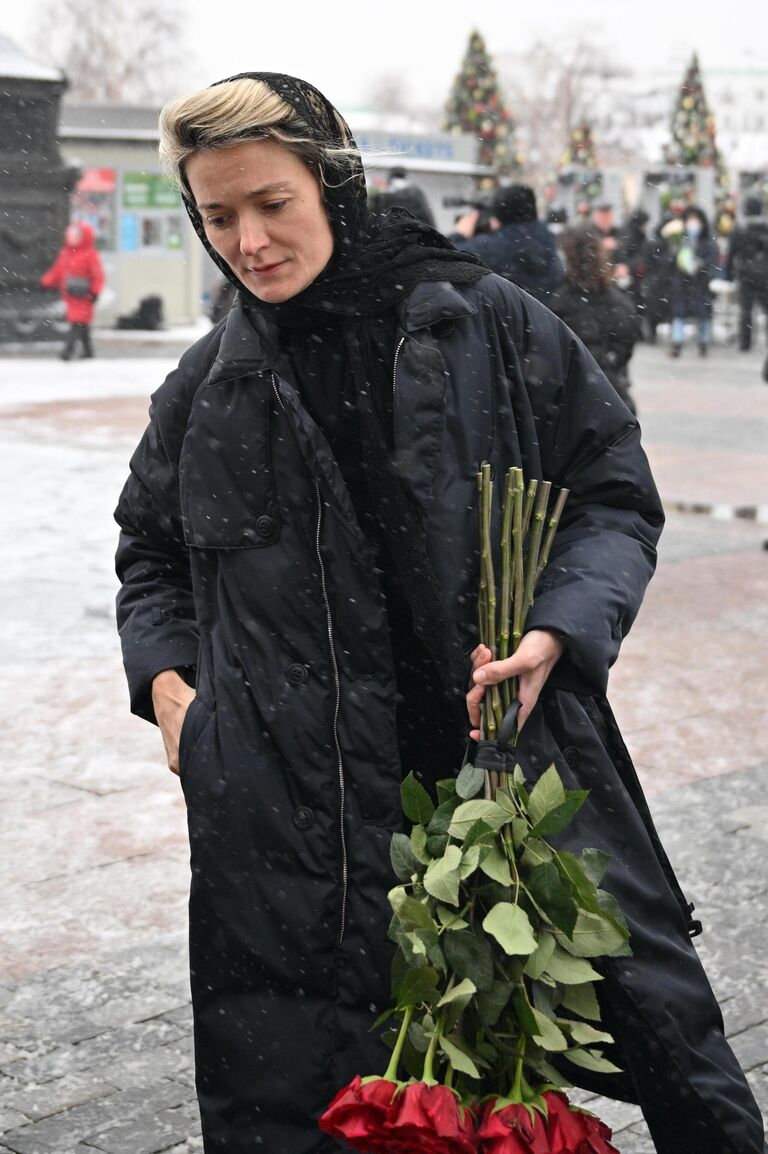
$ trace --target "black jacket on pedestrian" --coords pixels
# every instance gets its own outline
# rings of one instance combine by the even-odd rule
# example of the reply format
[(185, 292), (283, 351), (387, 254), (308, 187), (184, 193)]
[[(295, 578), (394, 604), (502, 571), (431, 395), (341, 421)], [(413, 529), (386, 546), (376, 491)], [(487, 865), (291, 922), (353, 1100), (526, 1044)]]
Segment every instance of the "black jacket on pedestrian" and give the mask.
[(460, 251), (472, 252), (480, 258), (490, 270), (510, 280), (547, 305), (552, 293), (563, 279), (563, 264), (555, 239), (545, 224), (537, 219), (506, 224), (497, 230), (467, 239), (453, 233), (451, 240)]
[(551, 297), (549, 307), (584, 343), (606, 376), (625, 402), (629, 403), (629, 388), (628, 367), (636, 343), (640, 338), (640, 323), (633, 299), (617, 287), (609, 287), (597, 292), (588, 292), (567, 278)]
[[(151, 678), (165, 668), (188, 670), (197, 688), (181, 733), (180, 773), (188, 811), (191, 852), (190, 944), (197, 1073), (206, 1154), (309, 1154), (336, 1149), (316, 1128), (315, 1118), (354, 1073), (381, 1073), (387, 1059), (373, 1022), (388, 1000), (391, 947), (387, 941), (390, 834), (400, 826), (399, 785), (410, 755), (397, 730), (398, 677), (376, 560), (330, 442), (308, 409), (295, 368), (273, 323), (236, 302), (229, 316), (191, 349), (153, 397), (150, 420), (119, 502), (118, 617), (133, 710), (152, 721)], [(519, 740), (519, 760), (532, 779), (554, 760), (566, 781), (591, 791), (563, 844), (596, 847), (612, 854), (607, 881), (630, 921), (633, 956), (604, 960), (601, 993), (607, 1028), (618, 1032), (620, 1076), (591, 1075), (569, 1066), (569, 1076), (618, 1097), (641, 1102), (661, 1152), (757, 1154), (757, 1121), (740, 1071), (723, 1038), (721, 1017), (688, 936), (688, 911), (659, 842), (631, 762), (605, 698), (608, 672), (643, 600), (663, 517), (636, 423), (584, 346), (557, 318), (506, 280), (489, 274), (473, 284), (420, 284), (397, 306), (391, 352), (391, 469), (407, 489), (436, 578), (435, 588), (467, 660), (448, 688), (463, 703), (476, 628), (478, 572), (476, 470), (488, 460), (499, 477), (513, 463), (572, 492), (526, 627), (558, 630), (567, 646)], [(422, 605), (409, 604), (413, 630), (427, 646)]]
[(734, 230), (730, 240), (726, 270), (727, 279), (735, 280), (752, 291), (761, 300), (768, 300), (768, 220), (759, 217), (748, 221), (742, 226)]

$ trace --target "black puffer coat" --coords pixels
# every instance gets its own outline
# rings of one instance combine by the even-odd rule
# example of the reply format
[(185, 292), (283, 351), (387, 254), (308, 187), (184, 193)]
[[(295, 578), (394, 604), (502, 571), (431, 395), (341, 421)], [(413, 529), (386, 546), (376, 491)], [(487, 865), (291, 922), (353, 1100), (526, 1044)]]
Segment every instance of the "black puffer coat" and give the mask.
[[(371, 1024), (388, 997), (388, 839), (400, 820), (394, 677), (386, 621), (370, 556), (336, 463), (305, 408), (290, 369), (266, 325), (257, 333), (236, 303), (228, 319), (190, 350), (153, 399), (150, 425), (136, 452), (116, 516), (121, 526), (118, 613), (133, 709), (151, 720), (151, 680), (162, 668), (196, 668), (197, 695), (182, 726), (180, 759), (191, 841), (190, 949), (198, 1083), (207, 1154), (306, 1154), (335, 1148), (316, 1131), (315, 1117), (353, 1073), (382, 1072), (386, 1058)], [(393, 367), (396, 466), (420, 508), (427, 547), (467, 652), (475, 645), (476, 533), (475, 470), (486, 459), (500, 472), (513, 462), (572, 489), (567, 515), (528, 624), (561, 631), (569, 649), (523, 733), (521, 752), (533, 775), (554, 757), (566, 776), (581, 776), (594, 789), (583, 827), (573, 835), (613, 852), (612, 880), (637, 934), (635, 957), (613, 962), (616, 1011), (639, 1014), (664, 1054), (650, 1063), (638, 1037), (622, 1092), (652, 1102), (675, 1061), (684, 1072), (686, 1094), (700, 1083), (733, 1116), (739, 1072), (722, 1043), (717, 1010), (687, 937), (682, 909), (603, 695), (608, 673), (651, 575), (662, 514), (634, 422), (589, 355), (553, 315), (505, 281), (490, 275), (471, 287), (423, 284), (401, 306)], [(715, 1139), (674, 1147), (721, 1152), (716, 1103), (702, 1110)]]
[(594, 292), (584, 290), (567, 278), (552, 296), (549, 307), (584, 343), (624, 402), (634, 409), (629, 392), (630, 386), (628, 368), (636, 342), (641, 338), (640, 323), (633, 298), (618, 288), (610, 287)]

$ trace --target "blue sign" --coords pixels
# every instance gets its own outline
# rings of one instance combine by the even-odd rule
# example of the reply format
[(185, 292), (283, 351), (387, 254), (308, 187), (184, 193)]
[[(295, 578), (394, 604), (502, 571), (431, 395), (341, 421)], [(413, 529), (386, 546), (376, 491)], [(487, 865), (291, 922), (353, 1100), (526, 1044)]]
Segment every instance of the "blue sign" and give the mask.
[(122, 213), (120, 221), (120, 247), (123, 252), (136, 252), (138, 248), (139, 231), (138, 226), (138, 216), (134, 213)]

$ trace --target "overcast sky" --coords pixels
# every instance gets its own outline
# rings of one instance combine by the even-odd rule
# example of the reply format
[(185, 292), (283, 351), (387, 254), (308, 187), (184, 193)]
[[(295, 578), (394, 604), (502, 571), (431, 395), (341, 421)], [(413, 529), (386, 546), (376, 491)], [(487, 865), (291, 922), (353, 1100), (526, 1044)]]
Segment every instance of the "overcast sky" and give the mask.
[[(187, 76), (193, 88), (235, 72), (251, 69), (286, 71), (311, 81), (345, 109), (364, 106), (377, 77), (402, 76), (406, 94), (418, 105), (442, 107), (473, 27), (478, 27), (492, 55), (521, 51), (537, 40), (584, 36), (612, 51), (632, 69), (681, 69), (695, 47), (705, 70), (733, 66), (768, 69), (768, 4), (763, 0), (727, 0), (726, 5), (678, 4), (663, 0), (553, 0), (538, 4), (499, 0), (384, 0), (293, 0), (289, 3), (260, 3), (256, 0), (182, 0), (190, 58)], [(2, 4), (0, 31), (28, 43), (40, 0), (27, 0), (22, 4)]]

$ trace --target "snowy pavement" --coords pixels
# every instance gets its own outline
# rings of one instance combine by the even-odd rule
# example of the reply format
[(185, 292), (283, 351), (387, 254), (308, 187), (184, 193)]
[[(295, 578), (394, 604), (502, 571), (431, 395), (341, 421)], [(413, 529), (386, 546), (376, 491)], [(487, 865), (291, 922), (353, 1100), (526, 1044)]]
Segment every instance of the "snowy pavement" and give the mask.
[[(165, 769), (157, 730), (130, 716), (113, 621), (115, 508), (130, 454), (146, 421), (147, 399), (176, 361), (161, 341), (155, 353), (64, 364), (51, 355), (0, 358), (0, 512), (5, 560), (0, 572), (3, 647), (0, 653), (0, 942), (0, 1150), (25, 1154), (151, 1154), (200, 1150), (193, 1097), (185, 939), (187, 856), (184, 811), (177, 780)], [(707, 929), (699, 945), (737, 1050), (764, 1107), (768, 1106), (768, 1017), (760, 991), (766, 989), (766, 830), (768, 826), (768, 688), (768, 553), (761, 548), (768, 531), (759, 521), (673, 514), (662, 541), (659, 570), (612, 678), (611, 698), (674, 864)], [(759, 352), (739, 360), (732, 350), (716, 349), (704, 368), (693, 357), (670, 364), (661, 349), (642, 348), (635, 363), (636, 392), (649, 454), (667, 502), (698, 494), (704, 478), (721, 504), (768, 505), (763, 489), (768, 469), (768, 388), (759, 383)], [(614, 1125), (622, 1154), (652, 1154), (637, 1109), (603, 1101), (595, 1107)], [(737, 469), (711, 467), (719, 452)], [(703, 461), (697, 482), (685, 460)]]

